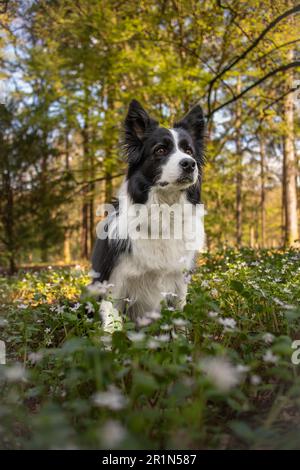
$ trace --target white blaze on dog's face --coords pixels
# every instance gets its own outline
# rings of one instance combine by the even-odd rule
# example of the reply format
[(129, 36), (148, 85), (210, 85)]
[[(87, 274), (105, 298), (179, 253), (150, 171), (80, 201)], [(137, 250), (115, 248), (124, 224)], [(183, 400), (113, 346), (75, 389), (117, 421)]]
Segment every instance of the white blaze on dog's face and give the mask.
[(166, 187), (173, 184), (175, 187), (186, 188), (196, 183), (198, 176), (198, 167), (195, 158), (193, 157), (195, 152), (191, 138), (185, 130), (181, 129), (170, 129), (169, 131), (172, 137), (173, 144), (173, 148), (170, 153), (166, 157), (165, 162), (162, 162), (161, 175), (157, 183), (161, 187)]

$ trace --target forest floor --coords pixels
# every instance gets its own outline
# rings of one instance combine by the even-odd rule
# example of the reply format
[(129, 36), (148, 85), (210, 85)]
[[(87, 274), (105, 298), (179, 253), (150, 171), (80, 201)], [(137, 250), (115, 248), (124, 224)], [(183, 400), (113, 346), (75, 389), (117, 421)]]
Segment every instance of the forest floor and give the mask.
[(103, 331), (99, 315), (99, 304), (94, 300), (80, 297), (88, 281), (87, 272), (83, 267), (49, 268), (19, 272), (16, 277), (0, 277), (0, 348), (6, 346), (6, 365), (0, 365), (0, 448), (21, 448), (186, 449), (231, 448), (272, 449), (300, 448), (300, 357), (293, 343), (300, 335), (300, 253), (296, 251), (256, 251), (245, 249), (238, 252), (229, 250), (211, 255), (202, 255), (199, 267), (192, 277), (187, 305), (183, 313), (164, 308), (161, 315), (151, 313), (141, 322), (138, 331), (132, 321), (125, 321), (122, 330), (109, 334)]

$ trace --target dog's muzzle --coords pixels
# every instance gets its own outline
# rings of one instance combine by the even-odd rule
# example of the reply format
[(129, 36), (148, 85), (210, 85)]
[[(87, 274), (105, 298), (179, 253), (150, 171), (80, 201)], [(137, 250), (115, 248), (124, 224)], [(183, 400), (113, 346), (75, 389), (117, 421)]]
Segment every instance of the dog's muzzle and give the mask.
[(177, 183), (189, 183), (189, 182), (193, 183), (195, 178), (196, 164), (195, 160), (192, 158), (183, 158), (179, 163), (181, 170), (181, 174), (177, 181), (179, 182)]

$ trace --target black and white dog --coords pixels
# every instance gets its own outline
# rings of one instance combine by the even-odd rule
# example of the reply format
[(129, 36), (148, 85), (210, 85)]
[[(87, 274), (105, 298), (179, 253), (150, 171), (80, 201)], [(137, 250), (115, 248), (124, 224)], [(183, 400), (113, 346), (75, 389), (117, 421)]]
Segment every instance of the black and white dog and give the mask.
[[(204, 161), (204, 134), (205, 126), (203, 112), (198, 104), (181, 120), (170, 129), (159, 126), (158, 122), (151, 118), (137, 101), (133, 100), (130, 104), (125, 123), (125, 137), (124, 146), (128, 164), (127, 175), (112, 210), (98, 228), (96, 242), (92, 258), (92, 278), (91, 291), (105, 298), (109, 297), (119, 311), (126, 310), (130, 317), (136, 319), (148, 312), (159, 311), (163, 300), (179, 309), (184, 307), (186, 300), (188, 271), (192, 268), (196, 252), (204, 246), (203, 220), (196, 230), (199, 214), (196, 208), (201, 206), (200, 199), (202, 168)], [(160, 209), (171, 208), (167, 225), (163, 221)], [(182, 231), (176, 234), (176, 223)], [(174, 216), (174, 211), (180, 212), (179, 217)]]

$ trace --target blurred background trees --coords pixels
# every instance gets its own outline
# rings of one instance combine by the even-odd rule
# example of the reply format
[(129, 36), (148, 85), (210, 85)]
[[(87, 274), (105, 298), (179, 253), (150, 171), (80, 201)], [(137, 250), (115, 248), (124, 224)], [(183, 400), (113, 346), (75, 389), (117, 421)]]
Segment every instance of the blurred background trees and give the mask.
[(170, 124), (181, 116), (196, 102), (200, 102), (206, 112), (208, 141), (202, 198), (207, 210), (206, 227), (209, 250), (223, 245), (266, 247), (297, 245), (298, 237), (299, 174), (298, 167), (299, 101), (297, 97), (299, 57), (299, 5), (291, 0), (262, 1), (168, 0), (163, 1), (71, 0), (4, 1), (0, 16), (0, 69), (2, 104), (0, 108), (0, 224), (1, 264), (13, 271), (19, 263), (66, 262), (89, 257), (95, 235), (97, 205), (115, 194), (124, 174), (125, 167), (120, 148), (120, 136), (127, 105), (134, 96), (163, 124)]

